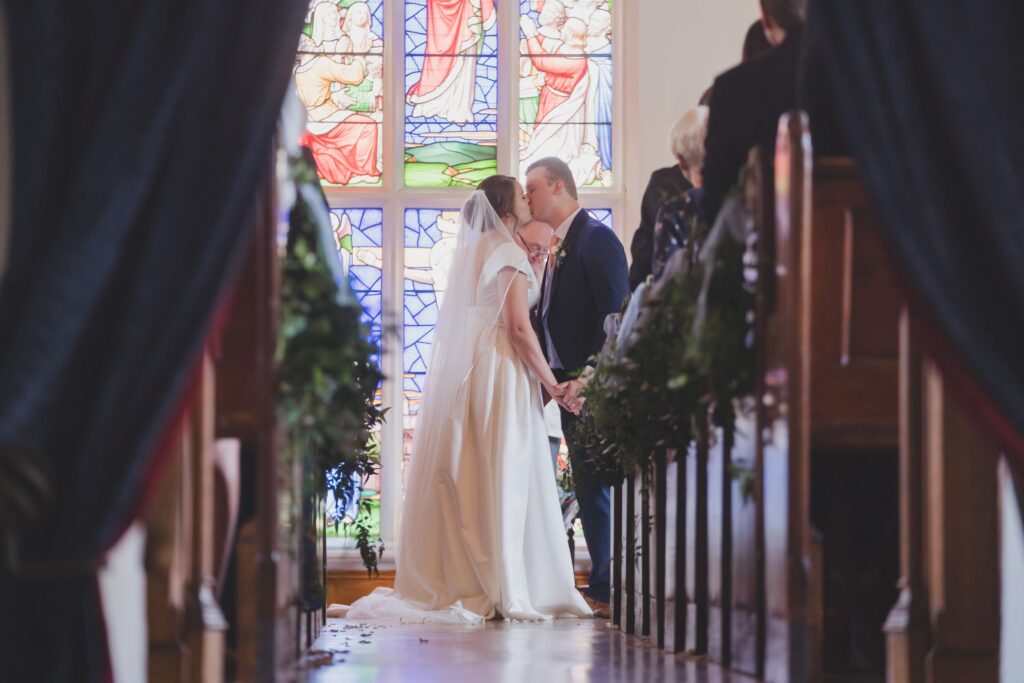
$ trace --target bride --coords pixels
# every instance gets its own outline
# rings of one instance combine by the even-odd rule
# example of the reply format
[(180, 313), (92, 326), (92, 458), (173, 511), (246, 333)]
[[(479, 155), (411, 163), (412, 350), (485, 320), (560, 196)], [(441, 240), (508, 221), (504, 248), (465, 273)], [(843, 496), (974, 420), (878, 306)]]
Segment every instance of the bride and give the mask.
[(521, 185), (512, 177), (496, 175), (483, 180), (461, 208), (462, 225), (434, 338), (423, 401), (409, 467), (394, 590), (380, 588), (355, 602), (347, 612), (348, 619), (417, 622), (479, 623), (486, 619), (544, 620), (559, 616), (592, 616), (591, 611), (576, 588), (551, 464), (541, 387), (558, 402), (571, 401), (549, 368), (531, 324), (529, 313), (541, 290), (526, 253), (547, 251), (547, 244), (529, 244), (517, 231), (532, 219)]

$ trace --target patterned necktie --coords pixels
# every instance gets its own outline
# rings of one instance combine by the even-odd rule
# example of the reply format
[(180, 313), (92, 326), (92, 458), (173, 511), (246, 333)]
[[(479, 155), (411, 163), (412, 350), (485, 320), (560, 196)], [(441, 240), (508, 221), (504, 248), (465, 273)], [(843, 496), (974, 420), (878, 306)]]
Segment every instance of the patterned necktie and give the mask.
[(551, 246), (548, 258), (547, 263), (544, 287), (544, 299), (543, 314), (546, 316), (550, 303), (553, 275), (556, 266), (557, 258), (557, 250), (561, 241), (557, 236), (553, 236), (551, 240)]

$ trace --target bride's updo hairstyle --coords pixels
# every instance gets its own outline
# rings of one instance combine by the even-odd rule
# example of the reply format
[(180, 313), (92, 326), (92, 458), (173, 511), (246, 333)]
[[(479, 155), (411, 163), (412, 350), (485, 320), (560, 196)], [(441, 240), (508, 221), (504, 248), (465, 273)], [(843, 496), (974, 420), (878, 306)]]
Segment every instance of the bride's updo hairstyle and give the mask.
[(516, 195), (519, 191), (516, 179), (510, 176), (502, 175), (493, 175), (480, 182), (477, 189), (483, 191), (488, 201), (499, 217), (503, 219), (510, 215), (515, 215)]

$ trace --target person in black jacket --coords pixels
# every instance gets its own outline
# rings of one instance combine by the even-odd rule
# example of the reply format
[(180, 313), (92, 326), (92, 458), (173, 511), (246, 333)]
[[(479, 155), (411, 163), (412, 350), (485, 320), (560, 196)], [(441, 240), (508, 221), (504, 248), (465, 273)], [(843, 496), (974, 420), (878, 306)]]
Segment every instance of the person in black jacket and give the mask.
[[(681, 164), (656, 170), (651, 177), (644, 195), (641, 208), (641, 223), (634, 235), (631, 247), (632, 262), (630, 267), (629, 278), (631, 290), (635, 289), (648, 275), (652, 274), (651, 266), (654, 249), (654, 229), (657, 213), (668, 202), (679, 202), (692, 188), (691, 180), (681, 171), (685, 164), (673, 142), (673, 153)], [(771, 50), (772, 46), (767, 39), (762, 21), (758, 20), (749, 27), (744, 39), (741, 61), (745, 62)], [(699, 102), (699, 106), (707, 106), (713, 89), (709, 87), (702, 95)], [(699, 194), (690, 197), (694, 202)], [(700, 168), (696, 168), (692, 170), (700, 173)]]
[(630, 248), (632, 260), (629, 271), (629, 289), (633, 290), (651, 274), (654, 226), (657, 213), (663, 204), (684, 194), (692, 186), (683, 173), (681, 163), (669, 167), (661, 168), (653, 172), (643, 196), (641, 207), (641, 221), (633, 237)]
[(802, 31), (805, 13), (805, 0), (761, 0), (761, 12), (765, 35), (773, 49), (733, 68), (717, 77), (712, 88), (705, 158), (703, 171), (704, 189), (701, 199), (702, 213), (711, 226), (726, 194), (734, 184), (751, 148), (761, 144), (773, 153), (779, 116), (795, 107), (797, 77), (800, 70)]
[(764, 26), (761, 20), (757, 20), (751, 24), (745, 36), (742, 51), (742, 62), (746, 62), (759, 55), (769, 51), (774, 47), (769, 43), (764, 30)]

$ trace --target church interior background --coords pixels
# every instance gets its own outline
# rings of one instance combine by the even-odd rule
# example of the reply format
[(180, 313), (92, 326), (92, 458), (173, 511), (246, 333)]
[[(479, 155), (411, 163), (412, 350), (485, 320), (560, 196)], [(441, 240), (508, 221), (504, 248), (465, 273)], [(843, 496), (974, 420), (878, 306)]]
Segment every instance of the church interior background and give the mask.
[[(302, 22), (284, 108), (305, 112), (300, 144), (311, 150), (328, 207), (336, 252), (360, 307), (381, 376), (374, 400), (390, 412), (371, 437), (378, 472), (342, 483), (355, 495), (342, 503), (331, 494), (338, 474), (329, 473), (324, 554), (325, 582), (321, 603), (346, 602), (392, 580), (405, 477), (435, 327), (459, 226), (458, 208), (480, 180), (498, 172), (522, 179), (531, 161), (548, 155), (566, 159), (580, 188), (581, 205), (629, 245), (640, 218), (641, 199), (652, 170), (673, 165), (668, 132), (680, 113), (695, 106), (715, 77), (738, 62), (745, 33), (758, 14), (755, 0), (330, 0), (311, 0)], [(301, 634), (321, 633), (320, 640), (285, 642), (273, 624), (263, 635), (282, 652), (300, 652), (313, 671), (262, 671), (253, 680), (384, 680), (414, 672), (426, 680), (449, 680), (447, 657), (461, 661), (460, 679), (470, 680), (494, 661), (516, 660), (511, 668), (485, 670), (506, 680), (544, 679), (543, 662), (555, 662), (570, 680), (753, 680), (697, 658), (659, 651), (647, 641), (609, 636), (600, 628), (559, 625), (551, 634), (492, 625), (478, 641), (420, 628), (404, 632), (311, 619), (297, 627)], [(152, 680), (146, 657), (153, 644), (146, 601), (153, 591), (144, 525), (136, 522), (109, 553), (98, 577), (115, 681)], [(1017, 682), (1024, 668), (1024, 651), (1015, 646), (1024, 630), (1024, 586), (1024, 531), (1009, 471), (1000, 468), (998, 493), (1001, 632), (1000, 671), (985, 681)], [(192, 680), (223, 681), (225, 654), (221, 648), (193, 642)], [(195, 602), (169, 620), (183, 630), (205, 596), (180, 557), (168, 561)], [(369, 578), (355, 536), (358, 521), (384, 546), (377, 577)], [(815, 678), (824, 681), (918, 681), (895, 667), (861, 678)], [(584, 576), (590, 556), (576, 520), (574, 557), (578, 579)], [(354, 642), (365, 646), (359, 668), (343, 668)], [(277, 588), (299, 579), (284, 572), (275, 578)], [(436, 646), (428, 655), (412, 652), (433, 640)], [(795, 661), (807, 654), (797, 646), (786, 656)], [(0, 130), (7, 129), (6, 106), (0, 106)], [(0, 163), (11, 153), (0, 136)], [(6, 185), (0, 182), (0, 209), (7, 202)], [(188, 514), (173, 522), (181, 527), (194, 521)], [(406, 668), (385, 669), (392, 656)], [(557, 467), (566, 467), (565, 442)], [(289, 603), (268, 621), (295, 606)]]

